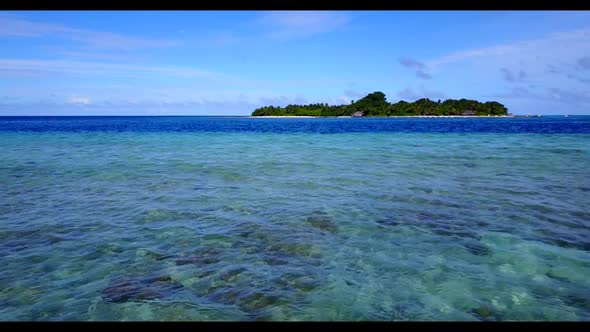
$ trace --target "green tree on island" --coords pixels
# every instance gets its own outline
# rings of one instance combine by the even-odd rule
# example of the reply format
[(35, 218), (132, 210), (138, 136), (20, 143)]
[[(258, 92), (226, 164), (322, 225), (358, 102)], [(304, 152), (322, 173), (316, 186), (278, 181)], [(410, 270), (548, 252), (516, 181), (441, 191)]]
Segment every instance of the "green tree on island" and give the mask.
[(420, 99), (413, 102), (400, 101), (392, 104), (387, 101), (384, 93), (378, 91), (369, 94), (360, 100), (352, 101), (350, 105), (330, 105), (323, 103), (318, 103), (306, 105), (288, 105), (285, 107), (271, 106), (267, 106), (256, 109), (251, 116), (350, 116), (360, 111), (364, 116), (406, 116), (429, 115), (435, 116), (454, 115), (462, 115), (467, 111), (472, 111), (475, 115), (484, 116), (490, 115), (495, 116), (508, 114), (508, 109), (500, 103), (495, 101), (490, 101), (482, 103), (475, 100), (463, 99), (456, 100), (450, 99), (441, 102), (441, 100), (435, 101), (425, 98)]

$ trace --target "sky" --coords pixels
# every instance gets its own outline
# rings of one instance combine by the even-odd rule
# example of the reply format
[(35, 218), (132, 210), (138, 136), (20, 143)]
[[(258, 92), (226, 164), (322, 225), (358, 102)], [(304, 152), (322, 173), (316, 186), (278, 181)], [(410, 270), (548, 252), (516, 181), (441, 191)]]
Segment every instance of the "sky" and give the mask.
[(590, 11), (224, 11), (0, 11), (0, 115), (248, 115), (259, 106), (313, 103), (347, 104), (375, 91), (383, 91), (389, 102), (412, 101), (422, 98), (438, 100), (465, 98), (503, 103), (513, 114), (590, 114)]

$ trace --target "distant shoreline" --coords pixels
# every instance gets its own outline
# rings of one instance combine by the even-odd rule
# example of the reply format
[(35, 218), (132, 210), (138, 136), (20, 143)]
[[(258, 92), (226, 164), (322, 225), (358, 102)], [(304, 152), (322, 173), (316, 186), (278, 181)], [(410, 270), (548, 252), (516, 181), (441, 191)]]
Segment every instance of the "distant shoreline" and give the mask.
[(344, 116), (249, 116), (249, 118), (497, 118), (499, 117), (506, 118), (519, 117), (512, 115), (497, 115), (485, 116), (453, 115), (429, 116), (422, 115), (420, 116), (364, 116), (360, 117)]
[(375, 91), (356, 101), (351, 100), (350, 104), (332, 105), (325, 103), (319, 103), (303, 105), (291, 104), (283, 107), (277, 106), (265, 106), (255, 109), (250, 115), (255, 116), (274, 116), (279, 117), (298, 116), (321, 117), (341, 117), (345, 116), (358, 117), (411, 117), (450, 116), (454, 117), (471, 116), (482, 116), (510, 115), (507, 108), (497, 101), (489, 101), (483, 102), (463, 98), (459, 99), (451, 99), (434, 101), (427, 98), (422, 98), (412, 102), (408, 102), (401, 100), (395, 103), (388, 102), (384, 93), (380, 91)]

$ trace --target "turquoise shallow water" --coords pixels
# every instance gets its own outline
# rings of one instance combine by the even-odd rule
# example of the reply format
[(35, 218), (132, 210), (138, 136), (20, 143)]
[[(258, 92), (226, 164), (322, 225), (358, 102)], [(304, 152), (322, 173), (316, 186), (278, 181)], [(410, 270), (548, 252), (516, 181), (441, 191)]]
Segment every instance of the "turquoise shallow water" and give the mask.
[(0, 320), (468, 320), (590, 320), (590, 168), (590, 133), (562, 133), (344, 132), (332, 134), (297, 132), (51, 131), (8, 131), (0, 132)]

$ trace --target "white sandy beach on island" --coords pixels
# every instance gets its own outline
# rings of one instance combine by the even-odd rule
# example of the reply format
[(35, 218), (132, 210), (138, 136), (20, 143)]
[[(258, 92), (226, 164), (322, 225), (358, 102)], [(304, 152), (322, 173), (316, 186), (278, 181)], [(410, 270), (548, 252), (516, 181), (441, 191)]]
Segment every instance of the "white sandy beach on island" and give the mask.
[[(514, 115), (507, 115), (473, 116), (453, 115), (427, 116), (423, 115), (421, 116), (370, 116), (354, 117), (357, 118), (487, 118), (508, 117), (506, 118), (514, 117)], [(251, 118), (353, 118), (350, 116), (248, 116)]]
[(397, 117), (401, 118), (403, 117), (424, 118), (483, 118), (502, 117), (515, 117), (512, 115), (483, 115), (479, 116), (459, 115), (450, 115), (430, 116), (423, 115), (421, 116), (386, 116), (389, 117)]
[(322, 116), (250, 116), (248, 117), (255, 118), (318, 118)]

